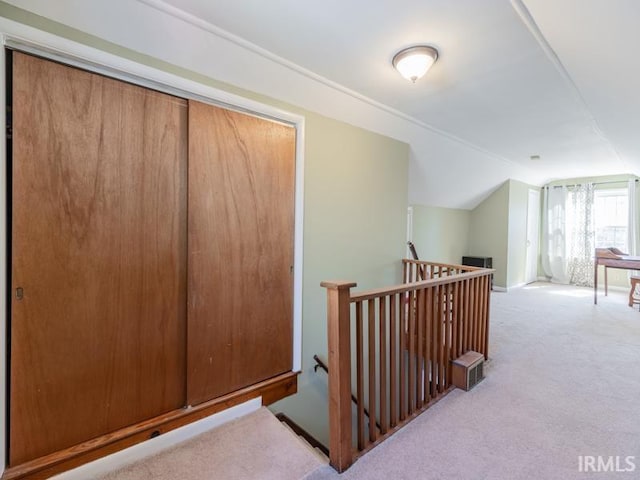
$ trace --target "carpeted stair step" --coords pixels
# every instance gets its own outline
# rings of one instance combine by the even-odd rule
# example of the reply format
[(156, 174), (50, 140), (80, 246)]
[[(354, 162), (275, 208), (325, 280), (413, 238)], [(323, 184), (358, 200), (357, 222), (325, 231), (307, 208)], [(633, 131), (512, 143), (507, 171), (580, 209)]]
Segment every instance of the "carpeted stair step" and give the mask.
[(212, 480), (216, 479), (251, 480), (300, 480), (326, 465), (325, 461), (305, 442), (287, 428), (267, 409), (263, 407), (258, 410), (200, 435), (181, 444), (102, 476), (99, 480)]

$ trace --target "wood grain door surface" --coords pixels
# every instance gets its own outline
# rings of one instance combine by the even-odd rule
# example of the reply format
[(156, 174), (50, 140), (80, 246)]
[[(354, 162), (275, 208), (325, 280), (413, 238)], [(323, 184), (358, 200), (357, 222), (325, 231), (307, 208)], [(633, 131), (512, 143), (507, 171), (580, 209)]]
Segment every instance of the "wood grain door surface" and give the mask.
[(292, 369), (292, 325), (295, 163), (295, 128), (282, 124), (189, 100), (189, 144), (188, 281), (189, 285), (188, 318), (187, 403), (194, 405)]
[[(10, 368), (10, 465), (18, 464), (177, 408), (185, 404), (186, 340), (186, 231), (187, 101), (17, 52), (13, 54), (12, 301)], [(22, 289), (22, 299), (17, 298), (17, 289)]]

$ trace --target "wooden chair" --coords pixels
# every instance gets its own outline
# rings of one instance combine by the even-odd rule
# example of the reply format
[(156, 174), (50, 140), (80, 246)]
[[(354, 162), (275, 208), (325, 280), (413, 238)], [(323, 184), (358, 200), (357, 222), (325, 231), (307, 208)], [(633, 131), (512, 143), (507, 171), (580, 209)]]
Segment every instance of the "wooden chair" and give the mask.
[(636, 275), (632, 275), (630, 278), (631, 286), (629, 294), (629, 305), (631, 308), (635, 304), (640, 304), (640, 292), (636, 293), (636, 290), (640, 284), (640, 276)]

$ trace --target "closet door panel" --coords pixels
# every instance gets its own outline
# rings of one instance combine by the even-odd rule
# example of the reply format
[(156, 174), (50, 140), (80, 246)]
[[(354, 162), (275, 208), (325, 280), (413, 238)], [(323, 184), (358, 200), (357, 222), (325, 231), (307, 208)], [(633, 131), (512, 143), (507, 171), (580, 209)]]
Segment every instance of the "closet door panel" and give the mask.
[(27, 55), (14, 52), (13, 81), (12, 272), (10, 376), (10, 465), (15, 465), (184, 406), (186, 391), (186, 220), (187, 106), (184, 100)]
[(289, 126), (193, 101), (189, 101), (189, 215), (188, 225), (189, 251), (188, 354), (187, 393), (188, 403), (194, 405), (291, 370), (292, 366), (293, 266), (295, 165), (295, 129)]

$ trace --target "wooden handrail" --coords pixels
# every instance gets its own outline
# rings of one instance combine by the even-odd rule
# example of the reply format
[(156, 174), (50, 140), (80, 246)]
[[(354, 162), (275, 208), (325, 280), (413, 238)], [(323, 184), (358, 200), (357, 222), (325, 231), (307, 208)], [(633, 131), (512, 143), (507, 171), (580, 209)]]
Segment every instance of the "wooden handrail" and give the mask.
[(469, 265), (449, 263), (436, 262), (432, 261), (407, 259), (402, 259), (402, 263), (413, 263), (422, 265), (435, 266), (446, 268), (466, 270), (483, 270), (485, 267), (478, 267)]
[(487, 270), (483, 267), (477, 267), (468, 265), (456, 264), (451, 264), (443, 263), (428, 261), (408, 259), (402, 259), (402, 264), (415, 264), (429, 266), (435, 266), (445, 268), (463, 270), (461, 271), (466, 271)]
[[(344, 281), (322, 282), (327, 291), (330, 452), (330, 463), (339, 473), (348, 468), (359, 455), (376, 445), (441, 398), (451, 390), (451, 361), (470, 350), (480, 352), (488, 359), (489, 313), (492, 269), (409, 260), (404, 260), (404, 284), (351, 293), (357, 283)], [(352, 447), (352, 431), (351, 386), (356, 383), (356, 451)], [(415, 281), (420, 275), (420, 266), (424, 267), (422, 275), (433, 278)], [(365, 419), (364, 404), (368, 405), (369, 419)]]
[(486, 269), (475, 267), (469, 267), (474, 269), (474, 271), (458, 274), (454, 276), (443, 277), (398, 285), (367, 290), (353, 294), (350, 300), (352, 303), (381, 297), (381, 296), (412, 292), (433, 286), (437, 286), (452, 283), (452, 277), (455, 281), (473, 278), (482, 277), (495, 272), (495, 269)]

